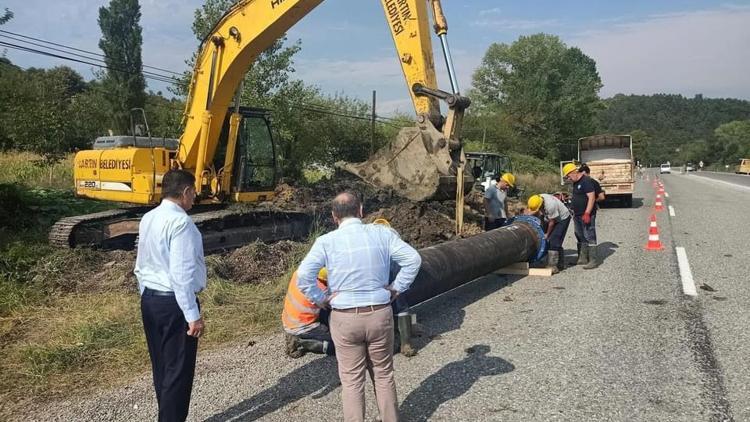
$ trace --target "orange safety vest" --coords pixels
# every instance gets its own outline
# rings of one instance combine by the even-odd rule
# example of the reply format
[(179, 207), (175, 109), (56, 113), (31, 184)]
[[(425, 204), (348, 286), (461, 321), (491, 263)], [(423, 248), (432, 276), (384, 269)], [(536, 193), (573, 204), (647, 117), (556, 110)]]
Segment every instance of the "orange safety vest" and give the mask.
[[(282, 321), (285, 331), (291, 334), (299, 334), (307, 331), (317, 326), (320, 308), (308, 299), (299, 289), (297, 285), (297, 272), (295, 271), (292, 276), (290, 281), (284, 303), (282, 315)], [(328, 288), (318, 277), (318, 287), (324, 291)]]

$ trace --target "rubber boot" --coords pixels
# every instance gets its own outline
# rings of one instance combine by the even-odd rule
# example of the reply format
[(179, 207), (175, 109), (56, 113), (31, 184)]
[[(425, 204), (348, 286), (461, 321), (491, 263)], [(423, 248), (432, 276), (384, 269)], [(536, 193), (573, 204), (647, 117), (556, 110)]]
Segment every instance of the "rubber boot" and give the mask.
[(558, 264), (559, 259), (560, 259), (558, 251), (548, 251), (548, 254), (547, 267), (552, 269), (552, 274), (556, 274), (559, 273)]
[(598, 258), (597, 245), (588, 245), (588, 263), (582, 268), (587, 269), (594, 269), (596, 268), (601, 264)]
[(296, 336), (286, 333), (284, 334), (285, 342), (285, 351), (288, 356), (294, 358), (298, 358), (302, 357), (305, 353), (300, 344), (300, 339)]
[(308, 352), (318, 354), (326, 354), (326, 342), (320, 340), (312, 339), (299, 339), (299, 343), (300, 347), (304, 352)]
[(589, 260), (589, 252), (588, 245), (580, 243), (578, 245), (578, 260), (576, 264), (577, 265), (584, 265), (588, 264)]
[(416, 351), (411, 343), (411, 314), (402, 314), (397, 316), (397, 322), (400, 344), (400, 351), (402, 355), (409, 357), (416, 355)]
[(565, 253), (564, 249), (562, 247), (558, 252), (558, 257), (557, 266), (558, 272), (562, 271), (566, 268)]

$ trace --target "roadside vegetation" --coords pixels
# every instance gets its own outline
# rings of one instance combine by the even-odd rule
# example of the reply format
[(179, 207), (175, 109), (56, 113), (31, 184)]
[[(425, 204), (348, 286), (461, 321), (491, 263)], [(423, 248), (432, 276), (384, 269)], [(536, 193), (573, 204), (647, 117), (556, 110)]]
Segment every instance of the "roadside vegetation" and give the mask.
[[(87, 249), (60, 250), (49, 247), (46, 241), (47, 229), (60, 217), (101, 210), (113, 205), (74, 198), (70, 188), (69, 167), (53, 166), (51, 186), (47, 168), (39, 175), (32, 154), (0, 154), (3, 170), (0, 175), (0, 324), (0, 396), (6, 411), (22, 406), (24, 402), (70, 395), (96, 387), (118, 384), (141, 374), (148, 366), (148, 357), (141, 323), (136, 279), (132, 273), (135, 256), (133, 251), (99, 251)], [(252, 341), (253, 337), (278, 328), (282, 302), (291, 273), (310, 245), (306, 242), (281, 242), (273, 245), (252, 244), (231, 252), (207, 257), (209, 273), (208, 289), (201, 295), (204, 314), (208, 323), (208, 330), (201, 343), (201, 351), (209, 350), (229, 341)], [(37, 184), (54, 187), (31, 187)], [(6, 172), (6, 165), (15, 171)]]

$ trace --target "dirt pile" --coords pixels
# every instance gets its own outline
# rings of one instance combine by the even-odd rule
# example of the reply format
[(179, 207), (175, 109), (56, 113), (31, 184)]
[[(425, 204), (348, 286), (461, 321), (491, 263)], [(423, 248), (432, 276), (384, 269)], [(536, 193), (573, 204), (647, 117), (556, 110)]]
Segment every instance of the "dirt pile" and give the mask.
[(129, 291), (136, 291), (137, 281), (133, 273), (136, 255), (135, 251), (101, 251), (84, 248), (56, 250), (38, 261), (30, 270), (30, 280), (50, 292), (67, 293), (108, 291), (120, 290)]
[(214, 274), (222, 278), (238, 283), (267, 283), (283, 275), (302, 258), (306, 248), (306, 243), (288, 241), (282, 241), (271, 244), (257, 242), (250, 244), (223, 255), (212, 255), (209, 265)]

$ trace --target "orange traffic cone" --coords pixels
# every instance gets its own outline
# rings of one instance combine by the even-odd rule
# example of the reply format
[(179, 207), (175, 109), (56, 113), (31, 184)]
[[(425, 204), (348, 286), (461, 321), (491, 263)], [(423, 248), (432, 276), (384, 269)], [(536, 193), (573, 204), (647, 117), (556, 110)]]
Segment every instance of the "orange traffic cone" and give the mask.
[(654, 210), (657, 211), (663, 211), (664, 209), (660, 193), (656, 195), (656, 200)]
[(652, 214), (651, 216), (649, 228), (649, 235), (654, 235), (654, 234), (658, 235), (658, 231), (657, 222), (655, 214)]
[(657, 251), (663, 250), (664, 248), (659, 238), (658, 228), (656, 222), (656, 218), (654, 214), (652, 214), (650, 223), (648, 241), (646, 246), (646, 250)]

